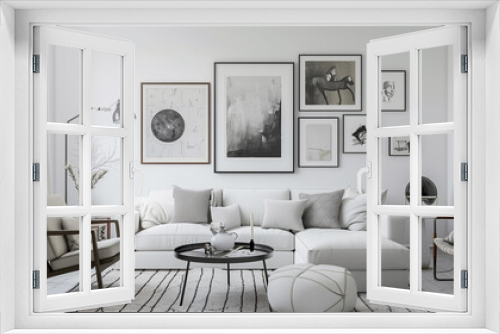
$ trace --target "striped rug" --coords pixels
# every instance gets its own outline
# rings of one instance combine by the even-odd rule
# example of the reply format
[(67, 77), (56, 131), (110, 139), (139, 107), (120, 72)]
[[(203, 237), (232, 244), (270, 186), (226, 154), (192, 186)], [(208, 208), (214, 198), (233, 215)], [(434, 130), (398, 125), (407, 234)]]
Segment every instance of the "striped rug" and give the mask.
[[(189, 271), (188, 280), (183, 305), (180, 306), (181, 286), (186, 270), (137, 270), (135, 279), (136, 285), (136, 292), (135, 299), (128, 304), (91, 309), (78, 312), (111, 312), (134, 313), (199, 312), (254, 313), (270, 312), (264, 278), (264, 272), (260, 270), (231, 270), (231, 285), (227, 286), (227, 271), (219, 268), (194, 268)], [(364, 293), (358, 293), (358, 297), (354, 312), (391, 312), (406, 313), (423, 311), (373, 304), (368, 302)], [(105, 288), (116, 287), (119, 283), (119, 269), (111, 268), (103, 273), (103, 283)], [(78, 285), (71, 290), (78, 291)], [(93, 283), (93, 289), (97, 288), (96, 283)]]

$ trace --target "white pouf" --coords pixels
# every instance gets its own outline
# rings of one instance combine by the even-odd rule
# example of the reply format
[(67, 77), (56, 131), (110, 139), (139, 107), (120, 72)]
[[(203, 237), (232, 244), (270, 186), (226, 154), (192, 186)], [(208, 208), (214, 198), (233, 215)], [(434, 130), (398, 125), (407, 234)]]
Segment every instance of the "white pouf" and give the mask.
[(291, 265), (280, 268), (273, 272), (269, 278), (268, 295), (269, 304), (274, 312), (348, 312), (352, 311), (356, 303), (357, 297), (357, 292), (356, 283), (351, 273), (346, 269), (341, 267), (330, 265), (315, 265), (306, 263)]

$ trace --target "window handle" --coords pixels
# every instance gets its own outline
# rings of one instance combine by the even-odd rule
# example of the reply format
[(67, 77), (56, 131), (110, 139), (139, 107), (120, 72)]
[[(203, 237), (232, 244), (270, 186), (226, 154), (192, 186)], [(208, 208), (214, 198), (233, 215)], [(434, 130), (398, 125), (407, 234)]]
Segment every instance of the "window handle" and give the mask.
[(134, 167), (134, 162), (132, 161), (130, 162), (129, 163), (129, 175), (130, 179), (134, 179), (134, 173), (138, 173), (140, 177), (140, 194), (144, 193), (143, 192), (144, 182), (144, 175), (143, 171), (139, 169)]

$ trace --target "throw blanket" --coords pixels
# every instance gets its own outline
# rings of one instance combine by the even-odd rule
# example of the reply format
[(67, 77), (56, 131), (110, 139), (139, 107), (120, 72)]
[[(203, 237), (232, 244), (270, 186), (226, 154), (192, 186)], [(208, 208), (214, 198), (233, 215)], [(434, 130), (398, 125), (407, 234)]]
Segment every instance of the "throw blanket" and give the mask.
[(173, 216), (174, 206), (174, 201), (164, 201), (160, 202), (153, 199), (148, 199), (142, 203), (139, 208), (139, 212), (141, 224), (142, 229), (147, 229), (161, 224), (165, 224), (171, 221)]

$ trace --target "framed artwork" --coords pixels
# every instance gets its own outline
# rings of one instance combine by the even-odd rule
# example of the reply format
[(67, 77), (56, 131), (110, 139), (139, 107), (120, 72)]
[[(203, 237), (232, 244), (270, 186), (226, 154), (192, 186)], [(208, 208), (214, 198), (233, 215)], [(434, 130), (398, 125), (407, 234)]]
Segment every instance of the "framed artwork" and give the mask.
[(406, 111), (406, 70), (383, 70), (381, 76), (381, 82), (382, 112), (389, 112)]
[(361, 92), (362, 82), (362, 55), (299, 55), (299, 73), (300, 77), (299, 84), (299, 103), (301, 111), (360, 111), (362, 108), (362, 96)]
[(146, 164), (210, 164), (210, 83), (141, 83), (141, 163)]
[(214, 68), (215, 93), (214, 134), (215, 142), (214, 169), (215, 173), (294, 173), (294, 66), (293, 62), (285, 63), (225, 63), (215, 63)]
[(339, 139), (339, 120), (337, 117), (329, 118), (305, 118), (299, 118), (299, 167), (327, 167), (334, 168), (339, 166), (339, 155), (338, 151)]
[(366, 125), (366, 115), (343, 115), (343, 153), (366, 153), (367, 130)]
[(389, 156), (409, 156), (410, 154), (410, 139), (409, 135), (404, 137), (390, 137), (388, 143), (389, 141), (389, 149), (388, 147)]

